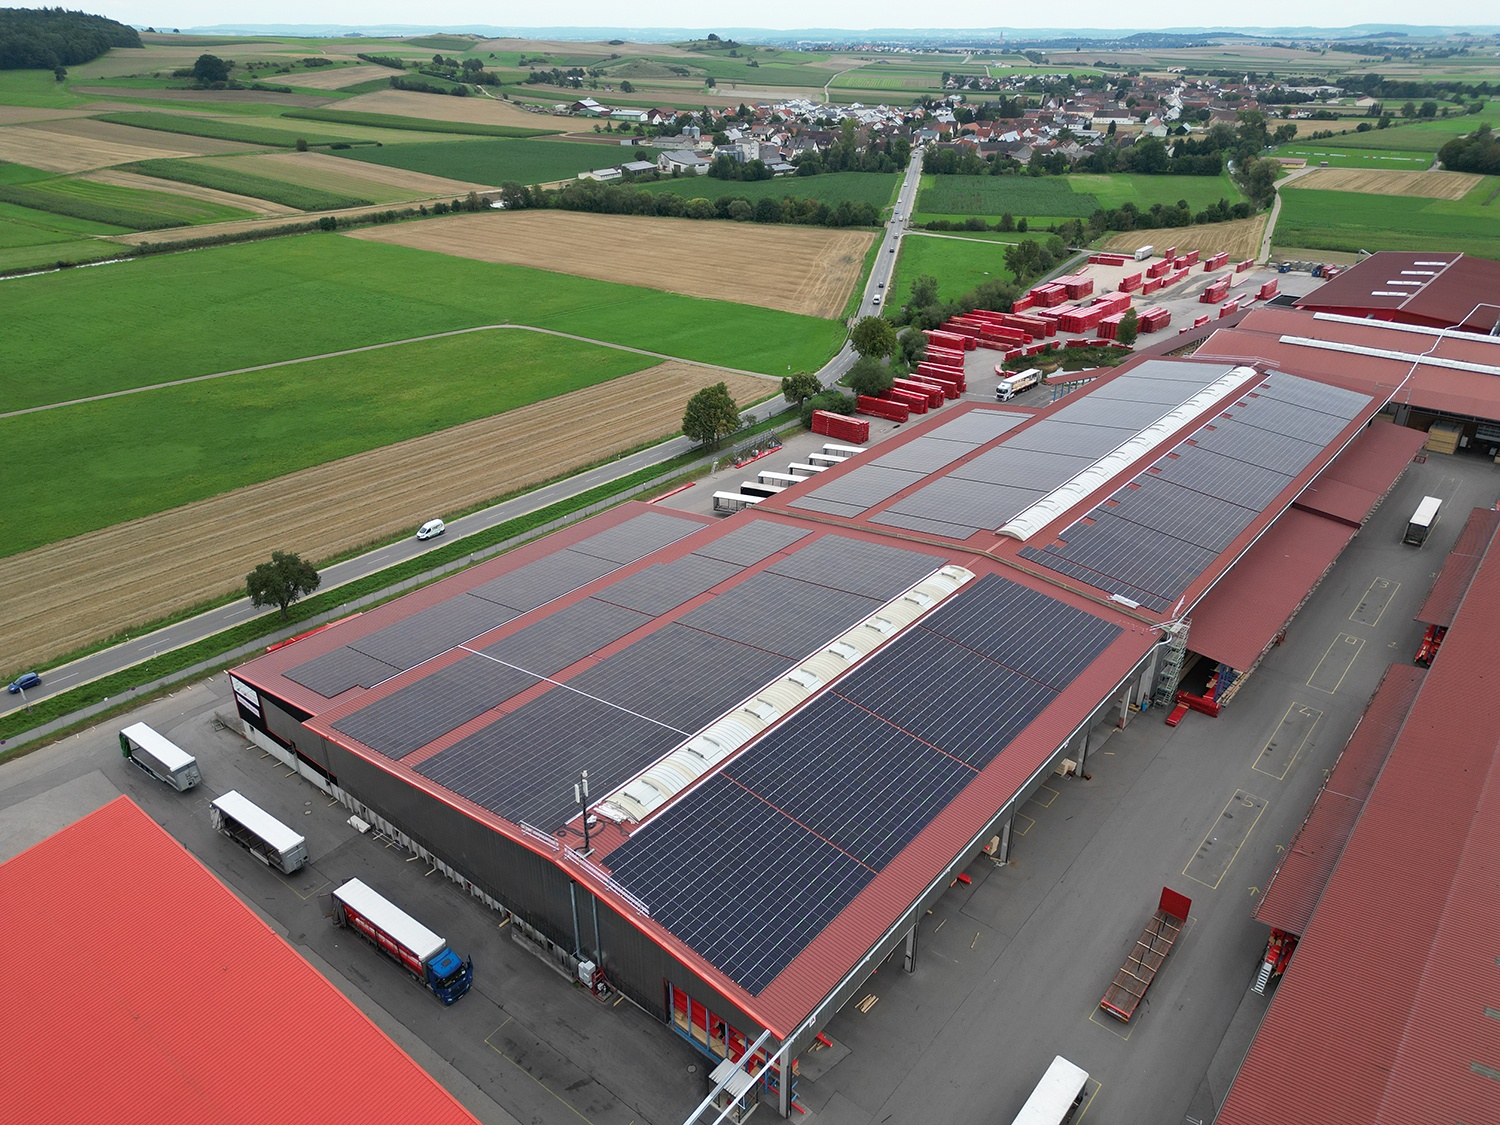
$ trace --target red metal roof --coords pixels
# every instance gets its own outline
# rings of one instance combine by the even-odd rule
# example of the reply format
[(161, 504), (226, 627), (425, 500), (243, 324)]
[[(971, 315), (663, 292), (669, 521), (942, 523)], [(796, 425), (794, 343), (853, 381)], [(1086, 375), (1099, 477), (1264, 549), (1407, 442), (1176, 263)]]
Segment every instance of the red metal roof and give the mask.
[(1493, 304), (1480, 305), (1485, 295), (1500, 291), (1500, 263), (1455, 253), (1435, 252), (1379, 252), (1364, 260), (1295, 302), (1299, 308), (1372, 316), (1440, 327), (1460, 327), (1489, 333), (1500, 319), (1500, 310)]
[(1426, 673), (1413, 665), (1391, 664), (1300, 829), (1293, 838), (1256, 909), (1256, 919), (1297, 936), (1303, 934), (1373, 786), (1388, 757)]
[(1278, 519), (1192, 610), (1188, 648), (1240, 672), (1249, 671), (1356, 533), (1354, 526), (1293, 508)]
[(1500, 1091), (1500, 1020), (1492, 1015), (1500, 989), (1495, 922), (1500, 916), (1500, 710), (1489, 704), (1500, 691), (1500, 662), (1495, 661), (1494, 638), (1500, 630), (1500, 550), (1486, 555), (1309, 924), (1229, 1093), (1215, 1125), (1316, 1121), (1323, 1125), (1386, 1125), (1496, 1121)]
[(1297, 497), (1295, 507), (1345, 521), (1356, 527), (1361, 526), (1373, 508), (1390, 490), (1425, 442), (1426, 434), (1377, 419)]
[(109, 1122), (114, 1125), (197, 1121), (249, 1125), (363, 1125), (373, 1119), (440, 1125), (477, 1125), (474, 1118), (374, 1024), (128, 798), (121, 797), (0, 866), (0, 927), (15, 962), (0, 983), (0, 1052), (7, 1062), (6, 1116), (16, 1122)]
[(1488, 508), (1477, 508), (1472, 511), (1422, 607), (1415, 616), (1415, 620), (1425, 623), (1446, 626), (1451, 625), (1460, 603), (1470, 586), (1484, 553), (1488, 548), (1500, 523), (1500, 511)]

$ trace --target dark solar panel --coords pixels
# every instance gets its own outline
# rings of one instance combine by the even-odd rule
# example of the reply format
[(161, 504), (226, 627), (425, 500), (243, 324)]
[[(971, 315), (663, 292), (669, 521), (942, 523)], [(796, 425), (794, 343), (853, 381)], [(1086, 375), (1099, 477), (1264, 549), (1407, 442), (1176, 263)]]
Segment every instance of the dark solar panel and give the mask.
[(285, 673), (287, 678), (327, 698), (331, 698), (353, 687), (371, 687), (404, 670), (348, 647), (340, 647), (302, 664)]
[(468, 594), (459, 594), (365, 637), (349, 642), (348, 646), (384, 662), (408, 669), (519, 615), (514, 610)]
[(825, 535), (810, 545), (771, 565), (771, 572), (887, 601), (945, 564), (941, 557), (837, 535)]
[(1162, 597), (1068, 560), (1064, 557), (1030, 547), (1025, 547), (1018, 553), (1023, 557), (1036, 561), (1058, 573), (1072, 577), (1107, 594), (1118, 595), (1156, 612), (1164, 612), (1173, 606), (1173, 599)]
[(726, 768), (724, 773), (804, 826), (879, 871), (929, 823), (974, 776), (974, 770), (839, 697), (827, 695), (809, 706), (794, 724), (776, 730)]
[(568, 686), (672, 727), (686, 736), (743, 700), (791, 667), (790, 659), (672, 623), (654, 631), (622, 651), (569, 679)]
[(649, 616), (590, 598), (586, 598), (524, 628), (484, 649), (486, 653), (541, 676), (550, 676), (617, 640), (637, 628), (652, 621)]
[(1235, 505), (1221, 499), (1175, 485), (1150, 475), (1142, 475), (1137, 482), (1138, 487), (1120, 489), (1111, 499), (1116, 502), (1095, 511), (1102, 511), (1148, 530), (1160, 532), (1217, 551), (1221, 550), (1259, 514), (1259, 510)]
[(334, 723), (335, 729), (392, 758), (401, 758), (539, 682), (536, 678), (480, 656), (469, 656), (358, 710)]
[(851, 519), (861, 516), (867, 509), (867, 505), (837, 502), (823, 499), (816, 496), (803, 496), (789, 503), (791, 507)]
[(729, 591), (681, 618), (678, 623), (790, 658), (801, 659), (875, 611), (882, 603), (875, 599), (765, 572), (752, 576)]
[(572, 786), (582, 769), (589, 769), (592, 793), (603, 794), (623, 783), (682, 739), (680, 733), (560, 687), (555, 688), (416, 766), (418, 773), (513, 822), (528, 824), (551, 833), (565, 824), (577, 811), (572, 799)]
[(662, 547), (679, 540), (701, 529), (704, 525), (696, 521), (660, 510), (641, 513), (612, 528), (591, 536), (571, 546), (568, 550), (596, 557), (621, 565), (635, 561)]
[(529, 563), (471, 590), (471, 595), (514, 609), (518, 615), (540, 607), (618, 568), (617, 563), (566, 549)]
[(668, 563), (652, 565), (595, 592), (594, 596), (600, 600), (652, 615), (661, 615), (685, 603), (740, 572), (743, 568), (735, 564), (691, 554)]
[(1251, 400), (1247, 405), (1231, 412), (1238, 423), (1320, 445), (1326, 445), (1348, 424), (1348, 420), (1294, 404), (1263, 397)]
[(1214, 430), (1200, 430), (1193, 436), (1197, 446), (1238, 460), (1292, 476), (1296, 475), (1322, 450), (1323, 446), (1258, 429), (1232, 421), (1219, 419)]
[(963, 465), (956, 467), (949, 475), (954, 478), (979, 481), (991, 484), (1022, 485), (1040, 496), (1093, 463), (1093, 457), (1065, 451), (1041, 451), (1003, 445), (987, 451)]
[(754, 995), (759, 993), (867, 884), (875, 873), (723, 776), (714, 776), (609, 854), (607, 861), (615, 878), (648, 906), (652, 917)]
[(1176, 455), (1163, 457), (1153, 467), (1158, 471), (1141, 476), (1151, 476), (1244, 506), (1260, 510), (1290, 483), (1292, 476), (1238, 461), (1199, 446), (1182, 445), (1174, 451)]
[(901, 528), (960, 541), (967, 539), (980, 529), (971, 526), (961, 525), (916, 515), (903, 511), (889, 510), (871, 518), (871, 522), (883, 525)]
[(935, 435), (923, 435), (915, 438), (883, 454), (871, 463), (872, 466), (922, 473), (933, 472), (968, 454), (976, 447), (976, 443), (947, 440)]
[(791, 502), (791, 506), (817, 510), (810, 500), (856, 505), (861, 512), (882, 502), (903, 490), (922, 481), (923, 475), (918, 472), (885, 467), (871, 463), (861, 465), (834, 479), (820, 484), (810, 493), (799, 497)]
[(1350, 390), (1278, 373), (1272, 373), (1259, 391), (1261, 395), (1351, 421), (1371, 400), (1369, 396)]
[[(1060, 417), (1053, 417), (1017, 433), (1005, 443), (1018, 448), (1087, 456), (1092, 461), (1112, 451), (1139, 432), (1132, 426), (1111, 427), (1101, 424), (1073, 424)], [(1047, 488), (1054, 487), (1060, 480)]]
[(695, 549), (694, 554), (746, 567), (753, 565), (784, 549), (811, 532), (763, 519), (745, 523), (733, 531)]
[(1142, 400), (1101, 397), (1091, 394), (1068, 406), (1066, 416), (1067, 421), (1074, 424), (1106, 425), (1117, 427), (1127, 426), (1137, 430), (1146, 428), (1169, 412), (1176, 404), (1165, 404)]
[(921, 627), (950, 639), (980, 655), (1010, 667), (1061, 692), (1121, 633), (1120, 627), (1018, 583), (992, 575), (972, 583), (921, 621)]
[(1034, 480), (1009, 484), (994, 484), (968, 480), (951, 475), (939, 478), (871, 519), (875, 523), (898, 526), (908, 526), (898, 520), (913, 517), (952, 524), (966, 529), (961, 539), (981, 528), (995, 529), (1040, 499), (1045, 493)]
[(1046, 549), (1045, 554), (1070, 560), (1100, 574), (1109, 576), (1167, 599), (1180, 595), (1217, 557), (1218, 550), (1199, 546), (1163, 533), (1147, 530), (1096, 509), (1092, 525), (1076, 524), (1063, 533), (1064, 547)]
[(949, 420), (936, 427), (925, 435), (948, 441), (959, 441), (977, 445), (988, 442), (1029, 419), (1031, 414), (987, 409), (977, 409)]
[(840, 695), (979, 770), (989, 762), (1056, 696), (1052, 689), (926, 630), (916, 630), (897, 639), (875, 660), (855, 669), (832, 689)]

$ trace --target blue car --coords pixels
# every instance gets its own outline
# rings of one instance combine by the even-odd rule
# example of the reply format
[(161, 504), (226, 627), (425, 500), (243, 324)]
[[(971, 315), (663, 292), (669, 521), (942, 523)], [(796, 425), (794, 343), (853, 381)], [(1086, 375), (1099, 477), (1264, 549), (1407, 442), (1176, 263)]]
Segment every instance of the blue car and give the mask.
[(7, 689), (10, 694), (18, 694), (24, 689), (30, 689), (39, 686), (42, 682), (39, 674), (34, 672), (28, 672), (9, 684)]

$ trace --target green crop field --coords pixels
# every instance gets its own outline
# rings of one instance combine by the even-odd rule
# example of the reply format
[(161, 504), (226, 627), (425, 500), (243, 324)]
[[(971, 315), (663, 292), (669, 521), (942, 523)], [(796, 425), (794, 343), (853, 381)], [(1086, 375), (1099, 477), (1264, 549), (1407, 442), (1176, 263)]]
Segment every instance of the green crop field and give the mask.
[(1276, 156), (1305, 159), (1311, 167), (1325, 163), (1332, 168), (1355, 168), (1385, 170), (1415, 171), (1427, 168), (1434, 161), (1434, 154), (1426, 152), (1333, 147), (1336, 139), (1293, 143), (1278, 147)]
[(754, 201), (767, 197), (778, 199), (789, 197), (817, 200), (831, 204), (843, 202), (867, 202), (880, 209), (891, 205), (900, 181), (900, 174), (842, 172), (805, 177), (791, 176), (765, 181), (725, 181), (706, 176), (684, 177), (643, 184), (648, 191), (674, 191), (688, 198), (716, 199), (723, 196), (738, 196)]
[(291, 130), (184, 114), (143, 111), (100, 114), (98, 120), (140, 128), (217, 139), (289, 148), (294, 147), (299, 136), (310, 144), (357, 143), (354, 139), (346, 135), (305, 131), (298, 133)]
[(1484, 113), (1394, 125), (1389, 128), (1343, 134), (1316, 142), (1320, 145), (1336, 148), (1348, 147), (1369, 150), (1434, 153), (1449, 140), (1472, 132), (1485, 122), (1493, 128), (1500, 127), (1500, 103), (1490, 102)]
[(109, 225), (7, 203), (0, 203), (0, 249), (53, 243), (73, 238), (126, 233), (129, 228)]
[[(938, 279), (940, 299), (956, 299), (984, 282), (996, 279), (1013, 280), (1013, 274), (1006, 268), (1004, 256), (1007, 244), (992, 240), (972, 240), (961, 237), (940, 237), (912, 232), (903, 238), (893, 282), (885, 302), (888, 312), (898, 309), (909, 299), (912, 285), (917, 277), (926, 274)], [(1025, 236), (1008, 235), (1012, 240)]]
[(1113, 210), (1128, 201), (1143, 211), (1158, 203), (1170, 207), (1184, 200), (1195, 214), (1225, 198), (1232, 204), (1244, 198), (1226, 172), (1217, 177), (1170, 175), (1147, 175), (1120, 173), (1108, 175), (1077, 174), (1065, 177), (1075, 192), (1086, 192), (1098, 199), (1101, 206)]
[(344, 195), (252, 174), (220, 162), (205, 161), (200, 163), (181, 159), (157, 159), (124, 166), (128, 170), (163, 179), (186, 183), (244, 196), (261, 199), (306, 211), (329, 210), (369, 204), (372, 200)]
[(1300, 189), (1293, 183), (1282, 194), (1282, 207), (1275, 235), (1277, 245), (1336, 250), (1459, 251), (1500, 260), (1500, 177), (1487, 177), (1460, 200), (1454, 201)]
[(340, 458), (503, 412), (612, 379), (655, 364), (650, 357), (533, 333), (497, 330), (421, 342), (4, 419), (0, 419), (0, 471), (8, 485), (8, 533), (0, 554), (12, 554)]
[(918, 219), (927, 216), (983, 216), (998, 217), (1007, 212), (1017, 217), (1086, 217), (1102, 206), (1093, 194), (1074, 191), (1069, 183), (1070, 177), (924, 175), (917, 200)]
[(253, 217), (250, 212), (226, 205), (176, 194), (123, 187), (75, 177), (63, 177), (23, 184), (0, 185), (0, 201), (84, 220), (143, 231)]
[(521, 138), (559, 134), (559, 129), (529, 129), (520, 127), (479, 123), (455, 122), (409, 117), (399, 115), (330, 109), (290, 109), (282, 115), (285, 119), (310, 120), (341, 124), (425, 132)]
[(467, 327), (504, 322), (532, 325), (706, 362), (769, 373), (818, 369), (845, 340), (843, 323), (521, 267), (486, 263), (333, 234), (312, 234), (141, 259), (117, 265), (4, 282), (7, 320), (28, 327), (11, 341), (0, 374), (0, 402), (12, 409)]
[(495, 185), (508, 181), (532, 184), (573, 178), (581, 172), (618, 163), (627, 150), (579, 142), (499, 138), (447, 142), (392, 145), (377, 149), (348, 150), (332, 153), (349, 159), (395, 167), (456, 180)]

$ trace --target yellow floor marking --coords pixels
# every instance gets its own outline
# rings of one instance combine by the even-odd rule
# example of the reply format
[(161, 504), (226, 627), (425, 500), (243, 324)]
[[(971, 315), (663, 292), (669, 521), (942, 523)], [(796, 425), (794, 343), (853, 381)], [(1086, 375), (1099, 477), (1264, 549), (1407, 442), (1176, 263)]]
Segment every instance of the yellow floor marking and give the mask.
[(1183, 875), (1211, 889), (1217, 889), (1265, 810), (1266, 800), (1237, 789), (1201, 842), (1194, 857), (1183, 870)]
[(1017, 828), (1013, 826), (1012, 831), (1012, 836), (1025, 836), (1031, 827), (1035, 825), (1036, 821), (1032, 818), (1022, 813), (1018, 812), (1014, 814), (1014, 820), (1023, 820), (1027, 822), (1024, 828)]
[(1349, 620), (1373, 627), (1377, 625), (1400, 587), (1401, 583), (1376, 577), (1349, 616)]
[(1128, 1041), (1136, 1025), (1135, 1018), (1128, 1024), (1122, 1023), (1115, 1017), (1103, 1014), (1101, 1008), (1096, 1004), (1088, 1019), (1092, 1022), (1120, 1038), (1124, 1041)]
[(1331, 695), (1336, 693), (1364, 645), (1364, 640), (1340, 632), (1333, 640), (1307, 682), (1307, 686)]
[[(1044, 784), (1029, 800), (1036, 803), (1043, 808), (1048, 808), (1060, 796), (1060, 792)], [(1041, 794), (1044, 792), (1050, 795), (1046, 800), (1042, 799)]]
[(593, 1125), (592, 1121), (580, 1112), (539, 1079), (491, 1042), (491, 1038), (512, 1020), (510, 1016), (505, 1021), (484, 1039), (484, 1043), (548, 1093), (577, 1117), (589, 1125)]
[(1293, 701), (1271, 738), (1258, 756), (1252, 768), (1279, 780), (1284, 780), (1290, 768), (1306, 745), (1323, 714), (1321, 710)]
[(1080, 1112), (1075, 1120), (1081, 1121), (1102, 1088), (1102, 1082), (1090, 1076), (1085, 1085), (1087, 1095)]

